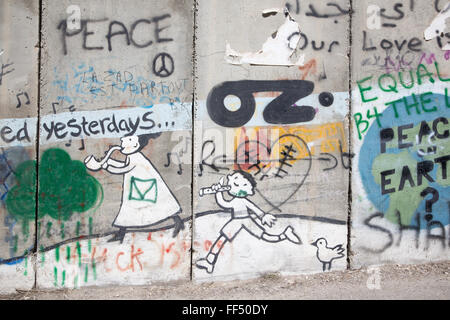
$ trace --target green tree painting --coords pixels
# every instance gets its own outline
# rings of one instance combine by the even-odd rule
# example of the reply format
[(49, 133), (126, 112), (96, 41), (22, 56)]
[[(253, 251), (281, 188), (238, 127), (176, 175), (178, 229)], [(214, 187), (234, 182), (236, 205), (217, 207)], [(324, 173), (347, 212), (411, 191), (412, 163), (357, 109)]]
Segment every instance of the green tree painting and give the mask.
[(35, 220), (36, 208), (36, 177), (38, 176), (39, 180), (39, 184), (38, 219), (48, 215), (54, 219), (63, 221), (67, 220), (76, 212), (85, 212), (102, 202), (103, 198), (103, 192), (101, 184), (92, 176), (88, 174), (84, 165), (81, 161), (76, 160), (72, 160), (69, 154), (63, 150), (54, 148), (45, 151), (42, 155), (39, 165), (38, 175), (36, 173), (36, 161), (32, 160), (26, 161), (20, 164), (15, 170), (16, 184), (8, 193), (6, 200), (6, 207), (9, 213), (17, 219), (27, 223), (31, 220)]

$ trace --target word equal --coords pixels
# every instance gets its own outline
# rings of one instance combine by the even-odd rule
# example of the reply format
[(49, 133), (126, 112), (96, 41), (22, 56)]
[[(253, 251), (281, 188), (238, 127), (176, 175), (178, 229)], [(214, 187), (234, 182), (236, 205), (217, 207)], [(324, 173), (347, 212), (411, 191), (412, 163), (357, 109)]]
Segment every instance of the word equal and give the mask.
[[(428, 81), (433, 84), (436, 82), (434, 74), (427, 69), (425, 65), (419, 64), (415, 72), (409, 69), (409, 82), (407, 83), (404, 78), (404, 72), (398, 72), (398, 78), (392, 74), (386, 73), (378, 77), (377, 85), (380, 90), (384, 92), (388, 92), (399, 93), (399, 88), (412, 89), (416, 83), (415, 78), (417, 78), (417, 85), (421, 85)], [(433, 92), (425, 92), (417, 96), (412, 94), (412, 102), (407, 100), (406, 96), (396, 100), (384, 103), (387, 107), (392, 106), (395, 114), (395, 118), (399, 118), (400, 110), (404, 110), (408, 117), (413, 112), (417, 114), (433, 112), (439, 111), (437, 106), (430, 106), (432, 100), (426, 96), (433, 95)], [(382, 128), (381, 120), (382, 114), (379, 113), (375, 105), (372, 112), (368, 109), (366, 116), (368, 120), (364, 120), (362, 114), (358, 112), (354, 114), (354, 118), (359, 140), (363, 139), (361, 135), (369, 129), (369, 119), (375, 118), (378, 126)], [(372, 80), (373, 76), (370, 76), (356, 82), (357, 83), (362, 103), (372, 103), (380, 98), (369, 94), (372, 89), (371, 85), (362, 85), (368, 81)], [(443, 78), (440, 73), (438, 63), (434, 61), (435, 70), (437, 75), (437, 79), (441, 82), (449, 82), (450, 78)], [(448, 98), (448, 89), (445, 87), (445, 97), (446, 107), (450, 109), (450, 101)]]

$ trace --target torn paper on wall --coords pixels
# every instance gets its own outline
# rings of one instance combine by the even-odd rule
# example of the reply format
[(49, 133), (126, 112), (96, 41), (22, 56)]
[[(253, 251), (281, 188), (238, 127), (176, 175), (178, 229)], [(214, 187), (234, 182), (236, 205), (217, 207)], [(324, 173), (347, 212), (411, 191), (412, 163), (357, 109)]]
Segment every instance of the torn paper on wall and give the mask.
[[(441, 12), (437, 15), (431, 23), (429, 27), (424, 31), (424, 37), (426, 41), (431, 40), (437, 37), (443, 37), (446, 32), (446, 19), (450, 17), (450, 0), (445, 6)], [(442, 50), (446, 51), (450, 49), (450, 45), (448, 42), (446, 45), (442, 46)]]
[(286, 9), (276, 9), (268, 9), (263, 11), (263, 16), (275, 14), (278, 12), (283, 11), (286, 17), (285, 22), (280, 26), (276, 32), (265, 41), (260, 51), (254, 53), (250, 52), (241, 53), (233, 50), (228, 42), (226, 44), (225, 60), (231, 64), (242, 64), (265, 65), (300, 66), (304, 65), (304, 55), (301, 55), (295, 62), (291, 61), (291, 58), (295, 51), (300, 38), (300, 29), (298, 23), (291, 17)]

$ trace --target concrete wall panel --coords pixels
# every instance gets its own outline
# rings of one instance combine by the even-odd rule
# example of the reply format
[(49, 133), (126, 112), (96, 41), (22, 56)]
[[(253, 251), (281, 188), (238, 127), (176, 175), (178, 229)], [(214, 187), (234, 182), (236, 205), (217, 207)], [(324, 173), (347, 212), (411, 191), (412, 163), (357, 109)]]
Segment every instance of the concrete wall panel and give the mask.
[(448, 157), (448, 121), (449, 115), (448, 94), (448, 51), (441, 49), (448, 42), (448, 34), (432, 31), (438, 37), (425, 42), (424, 32), (432, 23), (446, 1), (375, 1), (355, 1), (354, 6), (352, 60), (352, 107), (353, 125), (352, 146), (356, 155), (353, 161), (352, 190), (352, 215), (351, 246), (354, 253), (352, 267), (391, 263), (421, 263), (449, 259), (449, 196), (445, 162)]
[[(311, 10), (300, 10), (293, 1), (288, 14), (283, 11), (284, 1), (238, 1), (231, 6), (220, 1), (200, 1), (198, 8), (198, 31), (196, 35), (197, 69), (196, 112), (194, 153), (196, 164), (194, 171), (194, 211), (195, 215), (194, 244), (199, 246), (194, 255), (194, 280), (203, 281), (254, 277), (266, 273), (294, 274), (346, 268), (347, 203), (348, 159), (345, 155), (349, 152), (346, 116), (347, 112), (348, 72), (348, 3), (341, 0), (335, 7), (310, 2)], [(222, 178), (222, 185), (232, 185), (232, 190), (199, 196), (200, 189), (219, 184)], [(310, 11), (336, 14), (331, 18), (307, 15)], [(330, 248), (337, 248), (329, 260), (321, 255)], [(280, 7), (279, 13), (263, 15), (263, 10)], [(277, 217), (275, 223), (271, 226), (270, 216)], [(301, 240), (299, 244), (292, 232)], [(316, 254), (320, 249), (320, 259)]]
[(1, 241), (0, 248), (0, 293), (14, 292), (18, 289), (31, 289), (34, 283), (35, 274), (32, 254), (35, 242), (35, 217), (36, 205), (35, 198), (36, 146), (35, 141), (37, 124), (39, 29), (39, 1), (11, 1), (7, 0), (0, 3), (0, 143), (1, 150), (0, 161), (0, 218), (1, 223), (0, 234)]
[[(192, 59), (193, 1), (81, 1), (74, 7), (70, 1), (44, 1), (43, 16), (43, 53), (41, 99), (41, 129), (40, 150), (43, 178), (56, 180), (55, 186), (41, 193), (41, 218), (39, 227), (38, 286), (54, 288), (117, 283), (142, 284), (154, 281), (187, 280), (190, 274), (191, 172), (190, 158), (192, 90)], [(94, 168), (103, 159), (109, 159), (106, 167)], [(48, 198), (55, 194), (63, 204)]]

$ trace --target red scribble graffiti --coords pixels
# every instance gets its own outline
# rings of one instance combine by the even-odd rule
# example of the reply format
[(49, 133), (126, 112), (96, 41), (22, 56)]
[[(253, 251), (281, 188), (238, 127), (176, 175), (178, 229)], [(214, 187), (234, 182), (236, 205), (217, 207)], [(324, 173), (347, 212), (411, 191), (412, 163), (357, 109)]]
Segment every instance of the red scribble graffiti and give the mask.
[(171, 242), (173, 243), (170, 243), (168, 248), (166, 250), (167, 253), (169, 253), (171, 249), (175, 244), (175, 242)]
[(131, 245), (131, 255), (130, 259), (131, 261), (130, 263), (132, 271), (134, 272), (134, 260), (136, 260), (139, 265), (141, 272), (143, 269), (142, 265), (138, 257), (140, 255), (144, 253), (144, 251), (140, 248), (137, 249), (136, 253), (134, 253), (134, 245)]
[(170, 252), (176, 256), (176, 258), (172, 264), (171, 264), (170, 268), (173, 269), (178, 266), (181, 259), (181, 257), (180, 253), (176, 250), (174, 249), (175, 243), (176, 242), (172, 242), (166, 250), (166, 253), (170, 253)]
[[(108, 252), (106, 248), (102, 249), (94, 245), (89, 255), (83, 254), (82, 256), (86, 258), (93, 265), (98, 265), (101, 263), (107, 273), (117, 269), (122, 272), (130, 271), (134, 272), (143, 270), (146, 263), (142, 260), (144, 252), (144, 249), (137, 247), (134, 243), (129, 246), (129, 251), (125, 250), (118, 252), (117, 254)], [(186, 258), (186, 252), (191, 249), (191, 241), (172, 241), (168, 243), (161, 243), (158, 236), (156, 241), (150, 232), (147, 237), (148, 241), (153, 242), (156, 246), (156, 255), (148, 256), (144, 258), (147, 259), (157, 258), (159, 250), (159, 262), (156, 262), (158, 266), (163, 267), (165, 260), (170, 263), (170, 268), (173, 269), (179, 267)], [(78, 254), (75, 246), (71, 256), (74, 260), (78, 259)], [(112, 263), (113, 267), (108, 267), (107, 261), (113, 259)]]
[(130, 269), (131, 269), (133, 273), (135, 270), (135, 259), (138, 264), (142, 272), (143, 268), (138, 256), (144, 253), (144, 251), (140, 248), (139, 247), (135, 253), (135, 249), (134, 245), (131, 245), (130, 260), (129, 264), (125, 267), (122, 267), (119, 263), (119, 257), (126, 254), (123, 251), (119, 252), (116, 257), (116, 264), (117, 268), (121, 271), (126, 271)]
[(185, 253), (188, 249), (189, 251), (191, 247), (191, 243), (186, 241), (183, 241), (182, 244), (182, 248)]
[(211, 247), (212, 246), (212, 242), (209, 240), (205, 240), (204, 244), (204, 248), (206, 251), (210, 251), (209, 250)]
[(317, 64), (315, 59), (314, 58), (309, 60), (308, 61), (305, 65), (301, 66), (298, 67), (299, 70), (304, 72), (303, 73), (301, 79), (301, 80), (305, 80), (308, 75), (310, 74), (314, 74), (314, 76), (317, 72)]
[(128, 265), (124, 268), (121, 267), (119, 263), (119, 258), (120, 256), (126, 254), (123, 252), (119, 252), (116, 257), (116, 264), (117, 268), (121, 271), (127, 271), (129, 267), (129, 265)]

